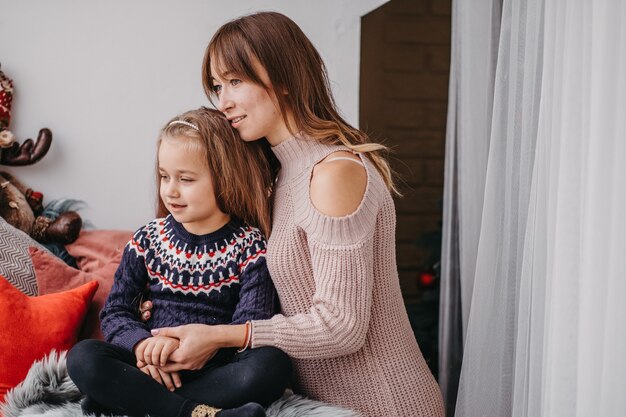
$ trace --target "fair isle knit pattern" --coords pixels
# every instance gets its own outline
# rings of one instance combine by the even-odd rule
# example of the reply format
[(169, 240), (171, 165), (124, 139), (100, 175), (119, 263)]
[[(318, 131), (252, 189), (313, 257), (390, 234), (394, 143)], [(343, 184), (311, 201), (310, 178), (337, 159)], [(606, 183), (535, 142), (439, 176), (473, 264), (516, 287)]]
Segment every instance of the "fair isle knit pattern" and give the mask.
[[(266, 251), (259, 231), (254, 231), (249, 227), (243, 227), (233, 236), (228, 235), (217, 241), (206, 242), (199, 245), (195, 242), (189, 243), (176, 233), (173, 222), (164, 220), (154, 221), (147, 225), (143, 231), (135, 235), (130, 244), (136, 255), (145, 257), (150, 260), (147, 264), (147, 271), (150, 279), (160, 283), (163, 289), (168, 289), (174, 293), (192, 294), (196, 295), (209, 294), (213, 291), (220, 291), (222, 287), (239, 283), (239, 270), (245, 270), (248, 264), (253, 263), (260, 257), (264, 257)], [(148, 242), (160, 242), (160, 257), (153, 254), (146, 254), (143, 245)], [(242, 248), (246, 248), (244, 253), (239, 253)]]
[(368, 179), (363, 200), (354, 213), (341, 217), (329, 217), (320, 212), (312, 205), (309, 194), (309, 184), (313, 167), (331, 153), (347, 148), (322, 144), (311, 139), (292, 137), (272, 149), (282, 165), (275, 191), (273, 227), (268, 244), (267, 262), (281, 302), (282, 313), (270, 319), (253, 322), (252, 347), (274, 346), (283, 350), (293, 358), (299, 391), (312, 398), (355, 410), (366, 416), (444, 416), (443, 402), (439, 388), (421, 354), (408, 319), (400, 288), (395, 259), (395, 210), (392, 198), (382, 178), (370, 161), (362, 156)]
[[(243, 323), (248, 320), (270, 318), (277, 310), (276, 293), (268, 273), (265, 260), (266, 244), (260, 231), (234, 219), (218, 230), (209, 234), (200, 236), (191, 234), (170, 215), (165, 218), (152, 221), (137, 231), (127, 245), (111, 291), (101, 315), (103, 333), (107, 341), (131, 350), (140, 340), (150, 336), (150, 329), (194, 323), (212, 324)], [(147, 289), (147, 296), (153, 303), (152, 318), (146, 323), (141, 322), (137, 313), (140, 299)]]

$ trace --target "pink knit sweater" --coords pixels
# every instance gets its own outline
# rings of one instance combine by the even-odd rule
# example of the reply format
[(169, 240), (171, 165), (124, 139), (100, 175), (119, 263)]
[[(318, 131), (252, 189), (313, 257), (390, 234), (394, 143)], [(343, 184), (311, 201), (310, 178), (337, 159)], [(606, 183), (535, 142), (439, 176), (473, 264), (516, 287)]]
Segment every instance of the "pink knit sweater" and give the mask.
[(359, 411), (365, 416), (444, 416), (443, 405), (439, 388), (424, 360), (413, 334), (404, 305), (400, 289), (395, 258), (395, 211), (393, 201), (380, 175), (367, 158), (363, 158), (368, 177), (364, 198), (355, 212), (343, 217), (329, 217), (316, 210), (309, 198), (309, 183), (314, 165), (331, 153), (345, 148), (292, 137), (272, 149), (282, 164), (275, 192), (273, 227), (267, 250), (267, 263), (279, 295), (283, 312), (269, 320), (253, 322), (252, 347), (274, 346), (283, 350), (293, 358), (297, 374), (298, 389), (306, 396)]

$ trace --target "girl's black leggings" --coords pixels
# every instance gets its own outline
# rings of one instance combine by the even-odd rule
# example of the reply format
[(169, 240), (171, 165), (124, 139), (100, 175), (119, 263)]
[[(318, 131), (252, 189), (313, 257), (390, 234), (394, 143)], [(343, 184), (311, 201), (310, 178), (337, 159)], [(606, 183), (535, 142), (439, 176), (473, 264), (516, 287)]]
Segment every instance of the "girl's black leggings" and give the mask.
[(257, 402), (265, 407), (280, 397), (289, 383), (292, 375), (292, 365), (288, 356), (278, 348), (268, 347), (251, 349), (235, 354), (234, 349), (222, 350), (200, 370), (179, 372), (182, 383), (181, 387), (172, 392), (136, 367), (136, 356), (126, 349), (98, 340), (83, 340), (71, 349), (67, 358), (68, 374), (86, 398), (84, 405), (89, 404), (90, 412), (97, 413), (125, 415), (136, 417), (151, 416), (174, 417), (178, 416), (185, 402), (192, 401), (220, 408), (234, 408), (249, 402)]

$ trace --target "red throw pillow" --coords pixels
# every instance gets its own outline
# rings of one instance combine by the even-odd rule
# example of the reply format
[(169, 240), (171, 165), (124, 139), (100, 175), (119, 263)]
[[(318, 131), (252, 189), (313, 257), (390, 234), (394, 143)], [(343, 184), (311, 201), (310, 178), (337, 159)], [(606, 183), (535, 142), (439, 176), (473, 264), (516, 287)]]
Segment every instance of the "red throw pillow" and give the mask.
[(94, 281), (99, 282), (99, 287), (93, 298), (82, 329), (79, 335), (79, 339), (92, 338), (102, 340), (103, 336), (100, 329), (99, 312), (103, 307), (112, 286), (115, 273), (120, 263), (119, 256), (115, 256), (106, 263), (101, 260), (102, 265), (97, 269), (89, 273), (81, 271), (69, 266), (52, 254), (30, 246), (29, 250), (34, 268), (40, 295), (56, 293), (77, 287), (87, 282)]
[(20, 383), (25, 377), (33, 362), (42, 358), (53, 349), (61, 351), (70, 349), (77, 342), (78, 334), (92, 298), (99, 284), (93, 281), (71, 290), (60, 293), (34, 297), (27, 296), (11, 285), (4, 277), (0, 277), (0, 403), (7, 391)]

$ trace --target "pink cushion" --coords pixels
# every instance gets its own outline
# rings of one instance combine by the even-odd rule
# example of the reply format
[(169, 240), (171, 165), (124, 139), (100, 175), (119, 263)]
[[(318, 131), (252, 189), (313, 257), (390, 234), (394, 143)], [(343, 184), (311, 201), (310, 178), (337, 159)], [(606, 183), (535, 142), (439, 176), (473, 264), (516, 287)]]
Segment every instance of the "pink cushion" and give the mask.
[(33, 264), (39, 289), (41, 295), (56, 293), (77, 287), (91, 281), (99, 282), (99, 287), (89, 307), (85, 321), (79, 335), (79, 339), (91, 338), (103, 340), (98, 315), (105, 302), (112, 285), (115, 272), (119, 264), (117, 260), (113, 260), (96, 271), (89, 273), (78, 270), (67, 265), (55, 256), (47, 252), (31, 247), (29, 250)]
[(133, 235), (134, 232), (118, 230), (83, 230), (76, 241), (66, 246), (66, 250), (76, 259), (79, 269), (84, 272), (90, 272), (98, 270), (105, 265), (116, 259), (119, 263), (124, 248)]

